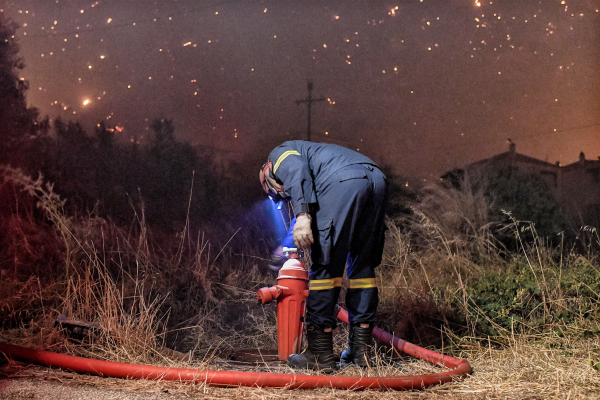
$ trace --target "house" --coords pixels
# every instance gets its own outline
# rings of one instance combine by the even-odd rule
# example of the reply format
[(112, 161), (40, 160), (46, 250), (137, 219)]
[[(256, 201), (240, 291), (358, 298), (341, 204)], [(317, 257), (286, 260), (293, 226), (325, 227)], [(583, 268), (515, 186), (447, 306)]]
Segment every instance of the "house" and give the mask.
[(583, 151), (579, 156), (579, 161), (565, 166), (560, 166), (559, 183), (557, 196), (563, 207), (571, 216), (576, 221), (578, 221), (585, 225), (589, 225), (600, 227), (600, 158), (595, 160), (586, 160)]
[(447, 179), (455, 184), (458, 177), (463, 176), (465, 169), (472, 176), (477, 176), (484, 167), (492, 164), (509, 166), (518, 168), (522, 172), (536, 174), (543, 178), (549, 188), (558, 201), (562, 208), (577, 225), (590, 225), (600, 227), (600, 157), (596, 160), (587, 160), (582, 151), (579, 156), (579, 161), (563, 166), (559, 162), (551, 163), (521, 154), (516, 152), (516, 144), (509, 139), (509, 151), (467, 165), (464, 170), (454, 170), (443, 175), (441, 179)]

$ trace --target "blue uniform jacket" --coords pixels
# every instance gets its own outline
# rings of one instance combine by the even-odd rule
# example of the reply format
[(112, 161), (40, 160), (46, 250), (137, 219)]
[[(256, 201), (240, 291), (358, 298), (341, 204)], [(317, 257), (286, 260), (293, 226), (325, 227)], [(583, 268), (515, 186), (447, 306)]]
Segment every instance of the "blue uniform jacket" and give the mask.
[(333, 144), (319, 143), (298, 140), (285, 142), (273, 150), (269, 155), (269, 159), (273, 164), (273, 171), (276, 177), (283, 183), (285, 192), (292, 202), (295, 214), (301, 213), (302, 203), (311, 204), (317, 203), (319, 190), (325, 181), (335, 172), (344, 167), (355, 164), (367, 164), (377, 166), (370, 158), (344, 147)]

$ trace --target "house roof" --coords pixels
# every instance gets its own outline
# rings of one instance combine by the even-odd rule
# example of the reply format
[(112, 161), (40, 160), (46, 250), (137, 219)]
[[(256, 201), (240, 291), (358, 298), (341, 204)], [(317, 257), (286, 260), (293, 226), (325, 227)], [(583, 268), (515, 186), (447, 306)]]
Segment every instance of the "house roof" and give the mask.
[[(600, 160), (583, 160), (583, 164), (584, 168), (593, 167), (600, 167)], [(582, 165), (581, 161), (577, 161), (566, 166), (561, 167), (565, 170), (569, 170), (581, 167)]]
[[(509, 151), (484, 159), (474, 162), (466, 166), (467, 170), (472, 167), (479, 167), (492, 162), (498, 162), (503, 163), (512, 162), (529, 164), (548, 168), (555, 171), (561, 170), (564, 171), (568, 171), (583, 168), (583, 169), (600, 168), (600, 158), (596, 160), (583, 159), (567, 165), (562, 166), (544, 161), (509, 150)], [(455, 169), (448, 172), (441, 177), (444, 179), (449, 179), (458, 176), (462, 173), (463, 169)], [(582, 153), (580, 157), (584, 157)]]
[(558, 168), (557, 165), (528, 156), (518, 153), (509, 151), (473, 163), (468, 166), (477, 166), (488, 163), (492, 161), (509, 161), (513, 159), (513, 156), (515, 162), (527, 163), (532, 164), (544, 166), (554, 168)]

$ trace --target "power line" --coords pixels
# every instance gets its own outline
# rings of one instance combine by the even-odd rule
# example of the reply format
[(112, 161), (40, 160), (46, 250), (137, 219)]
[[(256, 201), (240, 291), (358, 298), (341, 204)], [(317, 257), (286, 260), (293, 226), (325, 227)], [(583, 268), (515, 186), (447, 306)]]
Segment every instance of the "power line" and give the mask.
[(308, 113), (307, 134), (307, 141), (311, 140), (310, 136), (311, 134), (311, 107), (313, 102), (326, 101), (324, 100), (328, 100), (324, 98), (314, 99), (312, 99), (313, 82), (308, 82), (307, 85), (308, 92), (308, 96), (307, 99), (303, 100), (297, 100), (296, 103), (297, 105), (305, 103), (307, 104)]

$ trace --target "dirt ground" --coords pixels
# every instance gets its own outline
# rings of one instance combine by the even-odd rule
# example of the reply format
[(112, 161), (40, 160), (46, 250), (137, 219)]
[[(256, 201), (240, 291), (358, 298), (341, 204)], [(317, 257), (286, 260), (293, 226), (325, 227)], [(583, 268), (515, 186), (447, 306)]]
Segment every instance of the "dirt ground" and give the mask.
[[(108, 378), (75, 374), (70, 372), (12, 362), (11, 365), (0, 368), (0, 400), (25, 399), (57, 400), (84, 399), (88, 400), (111, 399), (157, 400), (198, 398), (209, 399), (280, 399), (284, 400), (299, 399), (374, 399), (432, 399), (441, 398), (438, 393), (427, 391), (403, 392), (359, 391), (325, 389), (311, 390), (290, 390), (270, 388), (219, 388), (202, 385), (193, 385), (174, 382), (139, 381)], [(449, 399), (463, 399), (465, 394), (458, 397), (449, 392), (444, 398)]]
[(195, 390), (187, 391), (181, 388), (165, 388), (160, 392), (155, 392), (156, 388), (151, 387), (141, 388), (121, 387), (121, 389), (114, 389), (87, 383), (79, 383), (72, 381), (58, 381), (26, 378), (16, 379), (0, 379), (0, 400), (27, 399), (50, 400), (68, 400), (75, 399), (98, 400), (102, 399), (119, 400), (125, 399), (140, 400), (157, 400), (197, 398), (210, 399), (267, 399), (278, 398), (297, 399), (301, 398), (322, 399), (338, 399), (342, 398), (361, 399), (417, 399), (421, 398), (432, 399), (438, 398), (453, 399), (463, 399), (462, 395), (439, 396), (431, 393), (417, 392), (357, 392), (321, 389), (314, 391), (292, 391), (279, 389), (245, 388), (234, 389), (212, 388), (205, 388), (204, 392)]
[(74, 399), (98, 400), (102, 399), (119, 400), (125, 399), (140, 400), (157, 400), (198, 398), (209, 399), (259, 399), (288, 398), (337, 399), (341, 398), (362, 399), (416, 399), (424, 398), (429, 399), (441, 398), (448, 399), (463, 399), (465, 395), (453, 394), (442, 396), (431, 393), (420, 392), (360, 392), (323, 390), (311, 391), (293, 391), (277, 389), (248, 388), (232, 389), (206, 388), (206, 393), (194, 391), (187, 393), (178, 389), (171, 389), (165, 388), (162, 393), (154, 392), (154, 388), (138, 389), (129, 388), (113, 389), (107, 387), (78, 383), (71, 381), (57, 381), (27, 378), (16, 379), (0, 379), (0, 400), (26, 399), (49, 400), (69, 400)]
[(129, 399), (141, 400), (166, 399), (178, 399), (182, 397), (163, 393), (135, 393), (118, 390), (81, 385), (73, 383), (64, 383), (44, 380), (24, 379), (0, 379), (0, 400), (26, 399), (53, 400), (62, 399), (60, 400), (83, 399), (93, 400), (100, 399), (112, 400)]

